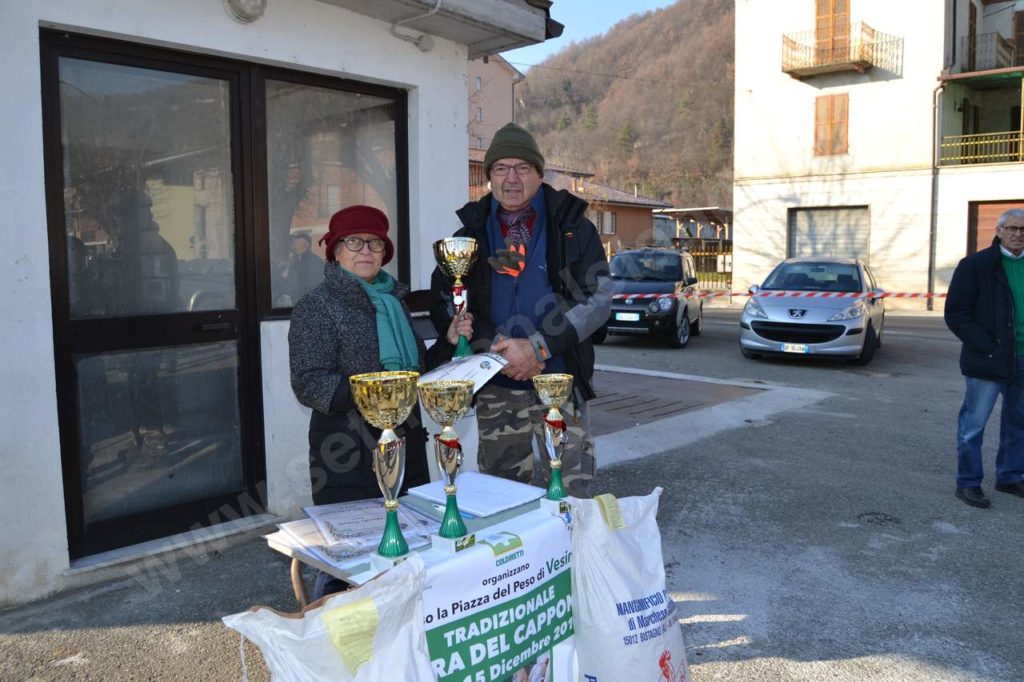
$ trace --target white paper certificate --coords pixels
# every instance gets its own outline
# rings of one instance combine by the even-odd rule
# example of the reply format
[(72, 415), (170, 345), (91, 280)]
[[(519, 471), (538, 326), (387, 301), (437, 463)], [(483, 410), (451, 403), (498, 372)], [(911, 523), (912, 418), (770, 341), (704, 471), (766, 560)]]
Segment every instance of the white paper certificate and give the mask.
[(474, 380), (474, 393), (478, 391), (498, 372), (506, 365), (507, 361), (501, 355), (492, 353), (482, 353), (454, 359), (430, 372), (421, 375), (420, 381), (424, 382), (444, 380)]

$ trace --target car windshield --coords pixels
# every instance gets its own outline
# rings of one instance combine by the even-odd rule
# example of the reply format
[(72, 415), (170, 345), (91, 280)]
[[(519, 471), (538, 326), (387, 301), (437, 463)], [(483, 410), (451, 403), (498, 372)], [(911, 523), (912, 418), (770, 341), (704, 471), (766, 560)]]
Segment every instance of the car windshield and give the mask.
[(615, 255), (610, 262), (610, 270), (612, 278), (653, 281), (680, 281), (682, 277), (681, 268), (681, 260), (679, 254), (674, 252), (643, 252), (641, 253), (620, 253)]
[(863, 289), (858, 265), (826, 262), (781, 263), (766, 279), (762, 288), (768, 290), (857, 292)]

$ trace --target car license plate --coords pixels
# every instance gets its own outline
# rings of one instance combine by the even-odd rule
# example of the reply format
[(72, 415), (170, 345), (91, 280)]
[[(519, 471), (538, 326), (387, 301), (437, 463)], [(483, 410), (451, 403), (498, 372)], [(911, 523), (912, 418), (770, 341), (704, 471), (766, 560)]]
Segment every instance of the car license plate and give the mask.
[(803, 344), (798, 344), (784, 343), (781, 348), (782, 352), (789, 353), (799, 353), (804, 354), (809, 353), (809, 349), (807, 345)]
[(618, 312), (614, 314), (617, 321), (621, 321), (638, 322), (640, 319), (640, 314), (631, 312)]

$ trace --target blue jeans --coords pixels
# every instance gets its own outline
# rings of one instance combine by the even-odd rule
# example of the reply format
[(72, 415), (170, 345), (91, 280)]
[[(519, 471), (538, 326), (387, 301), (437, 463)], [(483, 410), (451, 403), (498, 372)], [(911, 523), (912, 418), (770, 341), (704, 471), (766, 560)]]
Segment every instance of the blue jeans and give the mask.
[(983, 478), (982, 449), (984, 430), (999, 395), (1003, 397), (1000, 425), (1000, 438), (996, 461), (996, 484), (1012, 484), (1024, 479), (1024, 356), (1018, 356), (1016, 377), (1008, 383), (1003, 383), (966, 376), (966, 389), (964, 401), (959, 413), (957, 429), (957, 453), (958, 467), (956, 483), (957, 488), (980, 486)]
[(316, 601), (322, 597), (344, 591), (349, 588), (348, 583), (317, 569), (313, 592), (309, 599), (310, 603)]

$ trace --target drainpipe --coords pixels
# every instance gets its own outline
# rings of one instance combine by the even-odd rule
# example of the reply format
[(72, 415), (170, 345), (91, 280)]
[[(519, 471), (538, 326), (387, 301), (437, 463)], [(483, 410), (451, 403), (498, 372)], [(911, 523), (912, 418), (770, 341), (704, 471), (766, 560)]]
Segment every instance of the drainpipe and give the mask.
[[(938, 208), (938, 176), (940, 144), (939, 134), (940, 130), (938, 101), (944, 87), (944, 83), (940, 83), (933, 92), (933, 101), (932, 142), (933, 149), (931, 173), (929, 242), (928, 261), (927, 292), (933, 295), (935, 288)], [(927, 300), (927, 310), (934, 311), (934, 297), (930, 296)]]
[(390, 27), (390, 33), (395, 37), (405, 41), (413, 43), (423, 52), (429, 52), (434, 46), (433, 38), (428, 34), (424, 33), (418, 37), (401, 33), (396, 30), (398, 26), (423, 19), (433, 15), (440, 10), (443, 0), (436, 0), (433, 8), (424, 13), (393, 22)]

